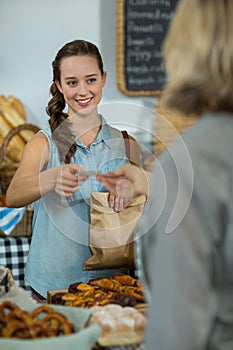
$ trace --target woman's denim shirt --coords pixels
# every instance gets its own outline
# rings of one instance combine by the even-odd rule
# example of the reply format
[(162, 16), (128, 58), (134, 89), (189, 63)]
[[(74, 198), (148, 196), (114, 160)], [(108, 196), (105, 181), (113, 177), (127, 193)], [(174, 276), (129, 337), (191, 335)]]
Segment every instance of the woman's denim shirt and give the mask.
[[(78, 281), (86, 282), (90, 279), (100, 276), (106, 276), (106, 271), (83, 271), (83, 263), (91, 254), (89, 247), (90, 201), (91, 192), (102, 192), (106, 190), (101, 182), (97, 181), (94, 176), (88, 179), (74, 195), (67, 199), (58, 195), (53, 191), (47, 194), (34, 203), (33, 232), (32, 240), (29, 255), (27, 261), (25, 273), (25, 282), (46, 298), (47, 290), (67, 288), (72, 283)], [(108, 125), (102, 116), (99, 116), (102, 122), (102, 126), (95, 141), (91, 144), (90, 149), (86, 146), (78, 139), (76, 139), (77, 149), (72, 161), (86, 170), (97, 170), (105, 173), (114, 170), (128, 162), (125, 151), (125, 146), (121, 131)], [(61, 165), (59, 158), (58, 150), (52, 138), (51, 131), (49, 127), (39, 131), (47, 137), (50, 149), (50, 157), (47, 168)]]

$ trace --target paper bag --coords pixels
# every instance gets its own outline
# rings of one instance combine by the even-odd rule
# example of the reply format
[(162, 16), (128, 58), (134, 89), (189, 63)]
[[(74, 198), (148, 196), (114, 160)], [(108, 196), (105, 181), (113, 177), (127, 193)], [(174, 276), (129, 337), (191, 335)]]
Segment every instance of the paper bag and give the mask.
[(135, 268), (134, 249), (134, 235), (135, 227), (143, 210), (146, 199), (147, 198), (143, 195), (133, 198), (123, 211), (117, 213), (109, 207), (108, 198), (109, 194), (104, 192), (96, 192), (91, 194), (90, 225), (90, 248), (92, 252), (92, 256), (85, 261), (84, 266), (84, 270), (115, 268)]

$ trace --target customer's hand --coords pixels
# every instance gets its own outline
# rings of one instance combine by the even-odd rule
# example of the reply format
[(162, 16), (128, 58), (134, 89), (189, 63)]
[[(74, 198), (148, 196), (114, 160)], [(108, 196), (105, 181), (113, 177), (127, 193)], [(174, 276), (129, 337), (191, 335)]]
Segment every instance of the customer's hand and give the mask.
[(121, 211), (129, 202), (132, 198), (142, 194), (148, 195), (148, 174), (141, 168), (137, 166), (131, 164), (127, 164), (114, 171), (110, 172), (106, 175), (97, 175), (96, 178), (97, 180), (102, 182), (109, 191), (110, 193), (109, 198), (109, 202), (110, 206), (116, 211)]
[(119, 212), (121, 211), (126, 207), (133, 197), (134, 191), (132, 184), (129, 180), (123, 179), (118, 179), (115, 185), (115, 189), (109, 193), (109, 205), (115, 212)]

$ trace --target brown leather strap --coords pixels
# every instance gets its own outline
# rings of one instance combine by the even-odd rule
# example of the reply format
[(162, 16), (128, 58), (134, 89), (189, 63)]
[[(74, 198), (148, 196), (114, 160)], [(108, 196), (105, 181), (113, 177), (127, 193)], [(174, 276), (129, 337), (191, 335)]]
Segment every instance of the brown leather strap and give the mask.
[[(121, 131), (124, 139), (126, 152), (126, 155), (130, 162), (130, 163), (135, 165), (140, 166), (140, 148), (135, 139), (131, 135), (130, 136), (126, 130), (122, 130), (124, 131)], [(130, 145), (131, 141), (133, 143)]]
[(130, 161), (130, 145), (129, 136), (126, 130), (123, 130), (122, 133), (124, 139), (126, 152), (127, 157)]

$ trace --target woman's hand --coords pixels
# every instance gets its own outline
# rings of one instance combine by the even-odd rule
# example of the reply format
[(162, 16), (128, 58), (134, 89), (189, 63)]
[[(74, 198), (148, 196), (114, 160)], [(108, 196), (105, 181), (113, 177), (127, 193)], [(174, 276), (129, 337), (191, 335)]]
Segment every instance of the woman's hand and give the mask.
[(83, 171), (83, 168), (82, 168), (75, 164), (67, 164), (58, 168), (56, 180), (54, 188), (55, 192), (62, 196), (66, 197), (67, 198), (73, 195), (81, 186), (88, 178), (87, 176), (79, 175), (78, 176), (78, 172)]

